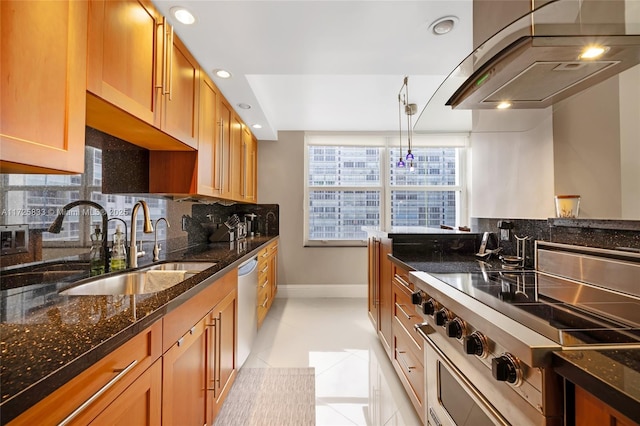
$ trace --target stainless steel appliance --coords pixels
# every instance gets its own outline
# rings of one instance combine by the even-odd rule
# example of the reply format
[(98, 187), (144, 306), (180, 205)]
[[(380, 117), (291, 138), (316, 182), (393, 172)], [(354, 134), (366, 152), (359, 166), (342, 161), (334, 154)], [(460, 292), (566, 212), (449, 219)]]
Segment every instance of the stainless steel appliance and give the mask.
[(564, 396), (561, 378), (551, 368), (551, 351), (620, 347), (640, 349), (640, 313), (637, 308), (639, 301), (636, 277), (640, 276), (640, 255), (623, 252), (549, 243), (536, 242), (536, 270), (489, 270), (481, 262), (477, 272), (440, 274), (410, 272), (411, 280), (419, 290), (412, 297), (424, 321), (414, 326), (425, 341), (426, 417), (431, 425), (480, 425), (484, 424), (541, 425), (559, 425), (564, 423)]
[(238, 268), (238, 336), (237, 361), (239, 368), (243, 365), (250, 353), (257, 334), (257, 293), (256, 289), (258, 284), (258, 264), (257, 257), (254, 256), (241, 264)]

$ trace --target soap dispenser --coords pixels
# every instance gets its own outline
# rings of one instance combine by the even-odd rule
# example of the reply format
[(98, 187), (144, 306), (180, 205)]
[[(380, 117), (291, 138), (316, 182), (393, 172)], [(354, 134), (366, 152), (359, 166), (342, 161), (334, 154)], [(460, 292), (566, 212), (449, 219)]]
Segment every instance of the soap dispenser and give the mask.
[(94, 233), (90, 236), (91, 240), (90, 259), (90, 276), (100, 275), (105, 273), (105, 255), (102, 242), (103, 238), (101, 229), (97, 224), (95, 227)]
[(125, 238), (125, 234), (121, 230), (120, 225), (116, 225), (116, 230), (113, 237), (113, 242), (111, 258), (111, 271), (118, 271), (126, 269), (126, 257)]

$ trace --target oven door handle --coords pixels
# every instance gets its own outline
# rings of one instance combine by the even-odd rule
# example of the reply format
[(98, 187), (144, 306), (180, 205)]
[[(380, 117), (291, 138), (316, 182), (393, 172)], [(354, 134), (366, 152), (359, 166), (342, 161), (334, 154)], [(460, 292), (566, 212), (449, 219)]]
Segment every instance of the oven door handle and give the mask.
[(478, 391), (471, 381), (461, 373), (458, 369), (427, 335), (436, 331), (427, 323), (422, 323), (420, 324), (415, 324), (414, 327), (416, 331), (426, 342), (429, 346), (436, 354), (440, 362), (444, 364), (451, 373), (455, 375), (458, 380), (462, 383), (469, 393), (469, 395), (477, 404), (483, 408), (485, 412), (502, 425), (509, 426), (510, 424), (493, 406), (486, 398), (485, 396)]

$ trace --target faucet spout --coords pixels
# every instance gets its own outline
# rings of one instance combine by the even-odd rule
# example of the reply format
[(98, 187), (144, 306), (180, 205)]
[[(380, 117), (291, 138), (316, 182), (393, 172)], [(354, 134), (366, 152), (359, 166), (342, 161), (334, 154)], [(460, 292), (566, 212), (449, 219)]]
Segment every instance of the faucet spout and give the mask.
[(170, 225), (166, 218), (162, 217), (158, 219), (157, 219), (155, 223), (154, 243), (153, 254), (153, 261), (155, 262), (159, 260), (159, 253), (161, 249), (158, 243), (157, 234), (158, 236), (158, 225), (160, 221), (164, 221), (166, 225), (167, 229), (168, 227), (169, 229)]
[(48, 232), (59, 234), (62, 228), (62, 223), (68, 211), (76, 206), (85, 205), (92, 207), (99, 211), (102, 217), (102, 247), (105, 259), (105, 273), (109, 272), (110, 264), (108, 246), (108, 233), (107, 231), (109, 218), (106, 210), (98, 203), (88, 200), (76, 200), (62, 207), (62, 209), (57, 216), (48, 229)]
[[(144, 200), (139, 200), (133, 205), (131, 220), (131, 234), (129, 239), (130, 243), (129, 258), (129, 267), (136, 268), (138, 264), (137, 260), (139, 255), (137, 250), (136, 243), (137, 224), (136, 221), (138, 211), (141, 205), (143, 209), (143, 216), (144, 220), (143, 231), (145, 233), (152, 233), (153, 229), (147, 204)], [(144, 254), (144, 251), (139, 254)]]

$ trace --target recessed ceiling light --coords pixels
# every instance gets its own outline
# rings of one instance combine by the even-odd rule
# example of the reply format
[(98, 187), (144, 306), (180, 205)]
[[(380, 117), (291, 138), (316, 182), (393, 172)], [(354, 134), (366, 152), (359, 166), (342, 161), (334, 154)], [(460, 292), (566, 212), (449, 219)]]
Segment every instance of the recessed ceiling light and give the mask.
[(435, 35), (443, 35), (448, 33), (453, 30), (458, 21), (458, 18), (454, 16), (446, 16), (438, 19), (433, 22), (429, 27), (430, 31)]
[(237, 105), (239, 108), (247, 110), (252, 108), (250, 104), (244, 103), (238, 103)]
[(496, 108), (499, 109), (507, 109), (511, 107), (512, 105), (511, 103), (507, 101), (503, 101), (498, 104)]
[(603, 54), (609, 49), (608, 47), (598, 46), (587, 46), (583, 51), (579, 58), (582, 59), (594, 59), (599, 57)]
[(174, 7), (169, 10), (179, 22), (186, 25), (190, 25), (196, 22), (195, 17), (186, 9), (182, 7)]
[(223, 69), (217, 69), (213, 71), (217, 77), (225, 79), (229, 78), (232, 76), (231, 73)]
[(262, 125), (258, 124), (254, 124), (253, 123), (252, 128), (257, 129), (261, 129), (262, 127)]

